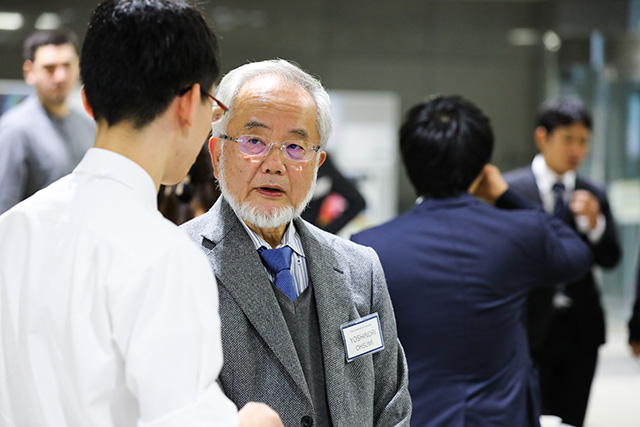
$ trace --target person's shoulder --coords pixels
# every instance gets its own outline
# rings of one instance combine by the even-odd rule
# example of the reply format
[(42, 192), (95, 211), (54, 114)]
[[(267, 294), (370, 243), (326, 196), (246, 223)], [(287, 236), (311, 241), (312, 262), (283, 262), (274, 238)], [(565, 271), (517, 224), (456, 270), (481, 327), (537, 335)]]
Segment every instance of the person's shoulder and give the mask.
[(603, 184), (584, 177), (580, 175), (576, 175), (576, 190), (585, 189), (593, 193), (597, 196), (601, 198), (606, 198), (606, 188)]
[(34, 114), (37, 110), (37, 100), (29, 97), (7, 111), (0, 116), (0, 129), (28, 129), (33, 126)]
[[(183, 260), (202, 255), (201, 251), (194, 243), (192, 239), (178, 228), (174, 223), (167, 219), (158, 211), (152, 211), (145, 207), (132, 208), (129, 214), (129, 220), (127, 224), (123, 224), (115, 219), (105, 218), (105, 229), (110, 229), (111, 233), (101, 233), (104, 238), (110, 240), (113, 245), (117, 247), (131, 259), (141, 264), (160, 265), (168, 260)], [(96, 223), (91, 227), (95, 230)]]
[(314, 236), (319, 243), (335, 253), (339, 256), (344, 258), (348, 258), (356, 255), (361, 256), (366, 256), (370, 254), (369, 249), (359, 244), (323, 230), (316, 226), (300, 218), (296, 225), (299, 226), (301, 225), (307, 228), (307, 232)]
[(160, 244), (168, 243), (167, 248), (168, 250), (172, 246), (174, 241), (180, 245), (180, 250), (187, 250), (200, 252), (199, 248), (193, 244), (193, 239), (181, 230), (175, 224), (158, 213), (155, 217), (155, 222), (154, 226), (157, 230), (158, 235), (157, 238), (158, 241), (164, 240), (166, 236), (166, 241)]
[(73, 121), (74, 124), (79, 124), (88, 127), (92, 129), (95, 128), (95, 122), (88, 114), (73, 107), (71, 107), (69, 111), (69, 120)]
[(512, 183), (530, 179), (533, 175), (532, 176), (532, 171), (530, 165), (510, 170), (503, 173), (503, 177), (508, 183)]
[(92, 235), (124, 253), (133, 259), (145, 259), (160, 256), (164, 253), (175, 253), (189, 240), (172, 222), (163, 217), (156, 207), (149, 202), (152, 188), (144, 189), (150, 192), (143, 195), (140, 191), (133, 191), (126, 185), (114, 179), (89, 179), (82, 173), (73, 172), (58, 183), (59, 191), (49, 194), (51, 201), (57, 201), (63, 207), (67, 204), (70, 211), (67, 220), (83, 228), (85, 233)]
[(212, 208), (211, 210), (193, 218), (180, 225), (177, 229), (184, 234), (194, 241), (200, 241), (202, 235), (204, 235), (207, 231), (211, 229), (210, 223), (214, 220), (215, 213)]
[(408, 232), (407, 229), (410, 229), (412, 224), (420, 220), (415, 214), (415, 207), (385, 222), (370, 227), (353, 234), (350, 239), (358, 244), (366, 246), (375, 246), (378, 242), (394, 240), (394, 236), (401, 236)]

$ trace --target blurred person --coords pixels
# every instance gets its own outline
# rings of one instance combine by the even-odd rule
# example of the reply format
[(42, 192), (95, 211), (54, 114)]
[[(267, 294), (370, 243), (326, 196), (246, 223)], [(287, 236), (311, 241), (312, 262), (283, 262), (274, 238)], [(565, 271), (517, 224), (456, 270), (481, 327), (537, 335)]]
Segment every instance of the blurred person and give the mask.
[(334, 164), (332, 157), (327, 153), (323, 164), (318, 171), (317, 181), (312, 199), (302, 214), (302, 218), (328, 232), (336, 234), (362, 211), (366, 206), (366, 201), (352, 182), (344, 176)]
[(157, 212), (156, 193), (161, 183), (174, 184), (184, 176), (204, 143), (212, 118), (212, 105), (218, 103), (211, 93), (219, 73), (218, 42), (199, 9), (180, 0), (108, 0), (98, 5), (91, 17), (80, 60), (85, 105), (97, 122), (96, 141), (73, 172), (0, 215), (0, 419), (2, 426), (227, 426), (242, 425), (283, 426), (276, 413), (265, 405), (253, 402), (238, 412), (216, 383), (222, 360), (215, 280), (205, 257), (178, 229)]
[[(610, 210), (605, 189), (576, 173), (588, 153), (592, 122), (591, 115), (580, 101), (574, 98), (548, 100), (539, 110), (534, 136), (539, 151), (531, 165), (505, 174), (505, 179), (511, 189), (565, 222), (581, 236), (591, 249), (595, 264), (603, 268), (613, 268), (621, 257), (615, 222)], [(539, 369), (543, 413), (560, 416), (566, 423), (579, 427), (583, 424), (592, 382), (597, 362), (599, 346), (605, 342), (605, 321), (598, 288), (592, 271), (588, 269), (582, 277), (554, 282), (556, 287), (532, 292), (529, 298), (527, 320), (531, 353)]]
[(79, 60), (77, 52), (77, 37), (71, 32), (64, 29), (37, 31), (25, 40), (24, 47), (24, 58), (23, 71), (26, 82), (35, 88), (35, 93), (0, 117), (0, 214), (31, 195), (72, 171), (93, 143), (95, 136), (95, 124), (85, 113), (73, 110), (66, 101), (79, 79)]
[(636, 296), (631, 317), (628, 323), (628, 331), (629, 335), (628, 340), (632, 354), (635, 358), (640, 358), (640, 258), (636, 266), (637, 270), (636, 283)]
[(164, 216), (175, 224), (180, 225), (208, 211), (218, 198), (220, 193), (213, 178), (213, 171), (207, 146), (205, 145), (198, 155), (195, 162), (183, 180), (176, 185), (168, 186), (161, 186), (158, 195), (158, 209)]
[(220, 386), (237, 405), (252, 400), (264, 402), (275, 409), (287, 426), (407, 426), (412, 405), (407, 389), (407, 369), (403, 351), (397, 340), (395, 320), (380, 263), (373, 251), (321, 230), (300, 218), (300, 214), (312, 196), (318, 169), (325, 159), (324, 151), (332, 126), (329, 96), (318, 80), (287, 60), (274, 60), (246, 64), (229, 72), (218, 85), (216, 95), (229, 109), (229, 114), (213, 124), (210, 151), (215, 176), (223, 193), (211, 210), (180, 227), (202, 248), (209, 259), (218, 283), (224, 362), (220, 375)]
[(397, 317), (399, 338), (405, 349), (409, 368), (409, 388), (413, 401), (412, 426), (538, 426), (540, 413), (536, 379), (529, 354), (523, 317), (527, 295), (530, 290), (556, 281), (573, 279), (585, 273), (591, 261), (589, 249), (568, 227), (515, 195), (507, 186), (496, 167), (488, 164), (493, 150), (494, 138), (489, 119), (473, 104), (459, 96), (434, 96), (410, 108), (400, 131), (400, 145), (403, 162), (419, 199), (411, 210), (384, 224), (353, 235), (351, 240), (374, 248), (381, 261)]

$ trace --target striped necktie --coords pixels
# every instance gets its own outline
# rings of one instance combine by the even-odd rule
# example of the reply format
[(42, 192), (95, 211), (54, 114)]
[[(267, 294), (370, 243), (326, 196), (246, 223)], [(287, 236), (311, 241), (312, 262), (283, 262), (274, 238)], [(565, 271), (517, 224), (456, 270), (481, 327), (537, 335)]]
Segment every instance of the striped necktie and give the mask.
[(267, 249), (263, 246), (258, 250), (263, 263), (266, 267), (274, 276), (275, 285), (293, 301), (297, 298), (297, 294), (290, 268), (292, 249), (288, 246), (275, 249)]

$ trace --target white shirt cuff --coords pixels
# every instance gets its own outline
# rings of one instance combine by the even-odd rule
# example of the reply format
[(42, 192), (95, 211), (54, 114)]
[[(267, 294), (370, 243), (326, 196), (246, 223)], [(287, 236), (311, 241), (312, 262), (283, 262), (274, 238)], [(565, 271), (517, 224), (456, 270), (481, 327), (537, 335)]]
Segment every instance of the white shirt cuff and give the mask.
[(587, 216), (578, 216), (575, 218), (577, 230), (582, 234), (586, 235), (589, 241), (593, 244), (597, 244), (601, 239), (604, 233), (606, 226), (606, 219), (604, 215), (600, 213), (597, 218), (596, 226), (591, 230), (589, 228), (589, 222)]

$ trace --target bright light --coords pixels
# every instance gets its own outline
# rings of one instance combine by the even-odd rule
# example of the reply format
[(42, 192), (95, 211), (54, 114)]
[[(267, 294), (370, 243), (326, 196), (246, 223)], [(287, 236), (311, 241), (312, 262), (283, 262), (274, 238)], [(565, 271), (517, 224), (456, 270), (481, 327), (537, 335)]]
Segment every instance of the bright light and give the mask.
[(10, 31), (14, 31), (20, 29), (24, 23), (24, 19), (22, 13), (12, 12), (0, 12), (0, 30)]
[(533, 46), (539, 43), (540, 36), (537, 30), (529, 28), (516, 28), (509, 31), (508, 36), (509, 43), (515, 46)]
[(60, 16), (56, 13), (41, 13), (35, 23), (35, 28), (42, 30), (50, 30), (59, 28), (61, 25), (61, 20)]
[(560, 50), (562, 43), (560, 37), (554, 31), (548, 30), (550, 31), (545, 32), (543, 36), (543, 42), (546, 49), (552, 52), (556, 52)]

